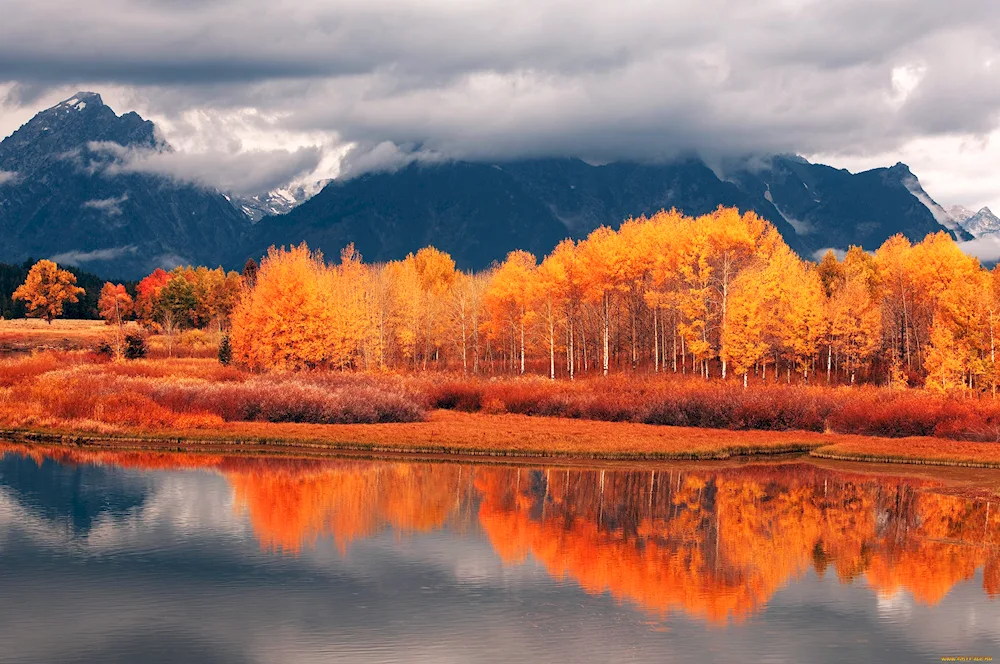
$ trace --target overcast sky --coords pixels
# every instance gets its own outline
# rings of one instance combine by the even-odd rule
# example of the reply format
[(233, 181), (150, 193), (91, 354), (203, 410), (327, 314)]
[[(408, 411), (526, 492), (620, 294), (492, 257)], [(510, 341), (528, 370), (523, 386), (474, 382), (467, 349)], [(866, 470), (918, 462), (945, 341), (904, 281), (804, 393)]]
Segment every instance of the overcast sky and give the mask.
[[(135, 110), (159, 125), (166, 139), (202, 169), (232, 183), (248, 171), (262, 182), (336, 175), (352, 145), (348, 163), (354, 169), (416, 158), (498, 158), (565, 155), (597, 160), (666, 158), (680, 151), (698, 151), (707, 158), (788, 151), (854, 170), (905, 161), (939, 203), (1000, 206), (1000, 3), (995, 0), (705, 0), (622, 0), (584, 3), (565, 0), (294, 0), (0, 0), (0, 135), (6, 136), (38, 111), (84, 89), (98, 91), (117, 112)], [(254, 161), (274, 164), (266, 175)]]

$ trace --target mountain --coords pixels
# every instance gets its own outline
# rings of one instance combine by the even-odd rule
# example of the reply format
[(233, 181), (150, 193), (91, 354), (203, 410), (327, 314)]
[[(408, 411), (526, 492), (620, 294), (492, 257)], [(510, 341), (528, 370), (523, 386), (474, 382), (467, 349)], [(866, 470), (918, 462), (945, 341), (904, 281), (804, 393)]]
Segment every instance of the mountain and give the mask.
[(153, 174), (114, 168), (128, 150), (170, 150), (158, 141), (152, 124), (133, 112), (118, 116), (96, 93), (80, 92), (70, 99), (38, 114), (0, 144), (0, 262), (19, 263), (29, 258), (51, 258), (63, 264), (76, 265), (110, 278), (138, 278), (158, 267), (170, 267), (183, 263), (219, 264), (220, 259), (244, 238), (251, 221), (219, 194)]
[(750, 168), (739, 169), (731, 176), (745, 189), (773, 203), (783, 218), (794, 227), (800, 240), (814, 251), (830, 248), (846, 248), (854, 244), (873, 251), (892, 235), (901, 233), (915, 242), (930, 233), (946, 230), (957, 240), (968, 239), (968, 234), (922, 188), (918, 180), (905, 164), (899, 163), (889, 168), (879, 168), (854, 174), (793, 156), (775, 156)]
[(951, 206), (948, 211), (960, 226), (973, 237), (978, 238), (987, 235), (991, 235), (1000, 232), (1000, 219), (986, 206), (975, 212), (961, 206)]
[(974, 211), (961, 205), (953, 205), (945, 208), (946, 211), (953, 220), (960, 224), (965, 223), (963, 222), (976, 214)]
[(302, 185), (283, 187), (261, 194), (250, 196), (226, 196), (234, 206), (246, 215), (254, 224), (266, 216), (273, 216), (286, 214), (298, 205), (310, 198), (330, 181), (325, 180), (308, 186)]
[(394, 173), (372, 173), (346, 181), (333, 181), (312, 198), (285, 215), (265, 217), (252, 229), (248, 242), (234, 259), (235, 264), (247, 256), (260, 257), (270, 245), (288, 245), (306, 241), (312, 248), (321, 248), (328, 256), (336, 256), (346, 244), (353, 242), (368, 262), (398, 258), (429, 244), (449, 252), (462, 267), (482, 267), (518, 248), (541, 253), (549, 250), (567, 234), (566, 226), (504, 169), (487, 165), (456, 162), (442, 165), (410, 166)]
[(960, 240), (999, 226), (987, 209), (976, 222), (961, 220), (935, 203), (904, 164), (854, 174), (784, 154), (710, 167), (693, 156), (664, 163), (614, 163), (596, 166), (577, 159), (539, 159), (493, 163), (452, 162), (421, 164), (327, 183), (318, 194), (298, 186), (241, 199), (137, 169), (135, 157), (171, 149), (157, 138), (154, 125), (133, 112), (119, 116), (94, 93), (82, 92), (36, 116), (0, 144), (0, 262), (15, 263), (45, 257), (111, 278), (139, 278), (155, 268), (187, 263), (240, 267), (247, 257), (260, 257), (270, 245), (306, 243), (332, 257), (352, 241), (369, 262), (397, 259), (430, 243), (452, 254), (461, 268), (483, 268), (517, 248), (544, 255), (565, 237), (581, 238), (600, 225), (618, 226), (624, 219), (674, 207), (689, 215), (702, 215), (722, 205), (752, 210), (774, 223), (791, 247), (806, 258), (823, 250), (858, 245), (873, 250), (896, 232), (915, 240), (944, 229)]
[(332, 256), (352, 241), (367, 260), (379, 261), (400, 258), (429, 243), (452, 254), (461, 268), (482, 268), (518, 247), (543, 255), (565, 236), (581, 238), (600, 225), (617, 226), (624, 219), (674, 207), (690, 215), (704, 214), (723, 204), (754, 211), (773, 222), (793, 249), (809, 258), (826, 249), (860, 245), (872, 251), (897, 232), (915, 240), (944, 229), (959, 241), (970, 235), (924, 192), (915, 176), (902, 164), (855, 174), (790, 156), (777, 156), (740, 163), (719, 174), (696, 157), (662, 164), (615, 163), (596, 166), (577, 159), (549, 159), (487, 164), (459, 162), (410, 165), (395, 172), (369, 174), (345, 181), (332, 181), (318, 194), (285, 215), (265, 217), (250, 232), (247, 242), (233, 258), (234, 265), (247, 256), (259, 257), (271, 245), (289, 245), (304, 241)]

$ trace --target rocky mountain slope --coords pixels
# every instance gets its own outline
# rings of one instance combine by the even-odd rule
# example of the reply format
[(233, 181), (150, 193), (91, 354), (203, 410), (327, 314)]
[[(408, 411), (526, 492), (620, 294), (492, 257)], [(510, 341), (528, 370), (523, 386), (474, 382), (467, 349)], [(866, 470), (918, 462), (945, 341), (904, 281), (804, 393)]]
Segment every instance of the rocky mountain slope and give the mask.
[(170, 149), (157, 143), (153, 124), (130, 112), (119, 116), (94, 93), (81, 93), (37, 115), (0, 144), (0, 262), (17, 263), (32, 258), (48, 257), (110, 277), (125, 278), (140, 277), (153, 269), (185, 263), (216, 264), (241, 241), (251, 226), (247, 216), (231, 206), (223, 195), (160, 176), (124, 169), (121, 162), (128, 150)]
[(902, 164), (856, 174), (792, 157), (778, 156), (718, 173), (694, 157), (665, 164), (614, 163), (597, 167), (575, 159), (536, 160), (494, 164), (451, 163), (409, 166), (393, 173), (368, 174), (345, 182), (333, 181), (317, 195), (284, 216), (265, 217), (252, 229), (247, 243), (233, 260), (262, 254), (270, 244), (285, 245), (305, 241), (332, 256), (351, 240), (368, 260), (393, 260), (429, 243), (451, 253), (462, 267), (482, 268), (517, 247), (544, 254), (565, 236), (581, 238), (600, 225), (616, 225), (626, 218), (673, 207), (693, 216), (706, 213), (721, 205), (753, 210), (774, 223), (787, 241), (801, 255), (811, 257), (828, 248), (846, 248), (854, 244), (873, 250), (897, 232), (918, 241), (929, 233), (945, 230), (961, 241), (971, 236), (923, 191), (916, 177)]

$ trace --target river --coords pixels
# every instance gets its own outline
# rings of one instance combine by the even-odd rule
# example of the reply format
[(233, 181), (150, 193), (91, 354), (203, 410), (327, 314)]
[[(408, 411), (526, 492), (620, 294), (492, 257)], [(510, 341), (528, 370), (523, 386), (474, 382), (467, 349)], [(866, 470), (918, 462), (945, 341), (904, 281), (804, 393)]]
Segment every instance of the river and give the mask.
[(96, 451), (0, 443), (0, 662), (755, 662), (938, 662), (950, 656), (1000, 657), (1000, 503), (903, 470), (843, 465), (817, 466), (802, 460), (736, 465), (686, 464), (627, 467), (494, 466), (371, 460), (300, 460)]

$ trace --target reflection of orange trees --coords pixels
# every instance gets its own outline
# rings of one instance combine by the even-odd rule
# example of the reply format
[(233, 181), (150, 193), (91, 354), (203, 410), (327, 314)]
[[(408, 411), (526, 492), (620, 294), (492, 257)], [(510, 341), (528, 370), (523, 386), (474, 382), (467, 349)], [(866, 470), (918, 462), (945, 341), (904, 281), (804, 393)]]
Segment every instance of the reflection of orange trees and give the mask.
[(744, 468), (710, 473), (666, 471), (653, 472), (499, 471), (477, 472), (477, 486), (483, 494), (479, 520), (500, 555), (507, 562), (520, 562), (530, 554), (557, 577), (571, 577), (590, 593), (608, 592), (660, 615), (676, 609), (714, 621), (741, 620), (762, 607), (777, 590), (812, 567), (822, 576), (830, 566), (845, 584), (862, 575), (880, 595), (908, 589), (918, 601), (935, 604), (958, 582), (969, 579), (982, 566), (985, 590), (992, 596), (1000, 592), (1000, 516), (997, 504), (923, 492), (919, 481), (840, 474), (802, 465), (779, 468)]
[(373, 535), (385, 528), (392, 528), (401, 533), (430, 531), (463, 514), (461, 507), (470, 505), (471, 470), (455, 465), (443, 465), (302, 460), (286, 460), (172, 453), (97, 451), (0, 443), (0, 455), (11, 453), (31, 458), (39, 465), (47, 459), (70, 465), (97, 464), (147, 470), (209, 469), (222, 473), (233, 486), (238, 509), (246, 509), (262, 548), (294, 553), (324, 536), (332, 536), (343, 550), (351, 541)]
[(997, 513), (998, 504), (975, 502), (948, 495), (920, 494), (914, 496), (910, 515), (890, 522), (883, 537), (887, 542), (882, 555), (874, 556), (867, 572), (869, 582), (883, 594), (891, 594), (902, 588), (909, 589), (918, 600), (930, 604), (938, 603), (955, 584), (972, 578), (979, 567), (984, 567), (984, 590), (993, 597), (999, 592), (996, 569), (1000, 558), (1000, 520)]
[(607, 593), (659, 615), (678, 610), (715, 622), (743, 619), (761, 609), (777, 590), (812, 568), (821, 576), (831, 572), (844, 584), (862, 577), (881, 596), (907, 590), (918, 601), (935, 605), (956, 585), (982, 570), (984, 590), (993, 598), (1000, 593), (1000, 504), (930, 492), (933, 482), (829, 471), (803, 464), (704, 470), (611, 471), (537, 470), (332, 460), (289, 460), (185, 454), (97, 451), (0, 444), (0, 454), (10, 453), (73, 464), (95, 463), (139, 469), (212, 469), (233, 484), (238, 509), (246, 510), (262, 548), (294, 553), (324, 537), (332, 537), (343, 551), (351, 542), (391, 529), (401, 533), (429, 531), (443, 526), (464, 527), (479, 503), (479, 522), (499, 556), (508, 564), (534, 557), (556, 578), (571, 578), (589, 593)]
[[(351, 541), (373, 535), (388, 526), (400, 532), (425, 532), (442, 526), (460, 505), (463, 471), (462, 467), (397, 463), (309, 462), (276, 464), (272, 461), (253, 459), (228, 459), (221, 468), (234, 488), (237, 504), (247, 509), (255, 532), (264, 548), (296, 553), (305, 545), (311, 545), (321, 536), (331, 535), (343, 551)], [(464, 477), (469, 478), (469, 471), (465, 468)]]

